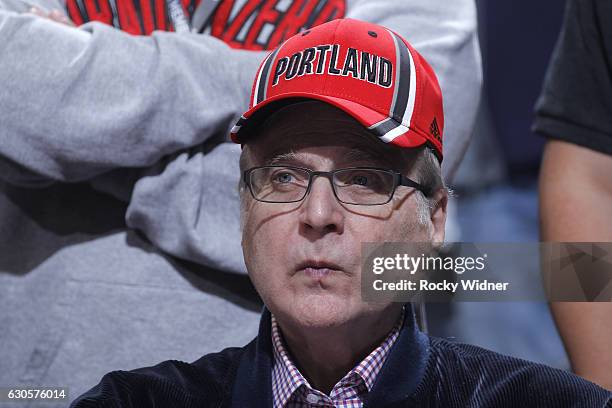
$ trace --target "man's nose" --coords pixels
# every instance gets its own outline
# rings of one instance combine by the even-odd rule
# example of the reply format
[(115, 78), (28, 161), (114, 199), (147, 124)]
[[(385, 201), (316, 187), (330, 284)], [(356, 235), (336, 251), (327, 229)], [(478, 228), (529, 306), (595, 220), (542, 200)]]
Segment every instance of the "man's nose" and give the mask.
[(300, 212), (300, 222), (307, 232), (314, 232), (322, 235), (331, 232), (342, 233), (344, 226), (344, 209), (335, 197), (331, 181), (325, 177), (318, 177), (314, 176), (309, 193), (304, 199)]

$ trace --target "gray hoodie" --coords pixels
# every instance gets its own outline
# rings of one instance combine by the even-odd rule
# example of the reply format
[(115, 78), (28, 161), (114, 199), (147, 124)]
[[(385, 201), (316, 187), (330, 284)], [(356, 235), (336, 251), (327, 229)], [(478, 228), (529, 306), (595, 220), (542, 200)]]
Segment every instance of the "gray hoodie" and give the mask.
[[(132, 36), (100, 23), (88, 23), (76, 29), (23, 13), (27, 8), (21, 0), (0, 0), (0, 237), (0, 386), (68, 386), (73, 397), (86, 390), (108, 371), (149, 365), (170, 358), (189, 360), (230, 345), (243, 345), (256, 334), (260, 304), (246, 276), (241, 253), (237, 193), (239, 147), (228, 142), (227, 135), (236, 118), (247, 108), (253, 76), (265, 53), (233, 49), (211, 35), (155, 32), (150, 36)], [(481, 79), (480, 57), (476, 35), (476, 13), (472, 0), (443, 1), (347, 0), (346, 16), (387, 26), (404, 36), (429, 60), (439, 76), (445, 100), (445, 176), (452, 177), (467, 145), (479, 98)], [(31, 0), (45, 9), (64, 8), (53, 0)]]

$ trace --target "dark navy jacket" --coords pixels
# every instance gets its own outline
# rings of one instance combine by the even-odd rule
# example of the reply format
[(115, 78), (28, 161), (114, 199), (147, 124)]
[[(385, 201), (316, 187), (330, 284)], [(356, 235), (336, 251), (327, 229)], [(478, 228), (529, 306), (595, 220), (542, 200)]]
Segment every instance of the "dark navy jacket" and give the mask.
[[(365, 407), (521, 407), (578, 407), (583, 408), (612, 407), (612, 393), (567, 372), (505, 356), (474, 346), (452, 343), (442, 339), (428, 337), (417, 329), (412, 313), (406, 313), (404, 325), (365, 403)], [(243, 348), (228, 348), (218, 353), (206, 355), (192, 364), (176, 361), (166, 361), (156, 366), (127, 372), (120, 371), (108, 373), (98, 385), (74, 401), (72, 407), (144, 408), (148, 407), (183, 408), (230, 407), (243, 408), (272, 407), (271, 369), (273, 360), (271, 337), (270, 313), (264, 310), (257, 338)]]

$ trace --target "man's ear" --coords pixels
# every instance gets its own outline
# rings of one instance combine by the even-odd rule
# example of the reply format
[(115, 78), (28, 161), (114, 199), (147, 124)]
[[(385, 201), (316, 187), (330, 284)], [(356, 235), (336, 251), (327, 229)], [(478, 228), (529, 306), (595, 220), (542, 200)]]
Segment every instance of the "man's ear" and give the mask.
[(431, 214), (430, 219), (432, 224), (431, 237), (431, 242), (441, 245), (444, 241), (445, 235), (445, 227), (447, 212), (448, 198), (448, 191), (445, 187), (435, 192), (432, 198), (430, 199), (433, 204), (433, 208), (431, 210)]

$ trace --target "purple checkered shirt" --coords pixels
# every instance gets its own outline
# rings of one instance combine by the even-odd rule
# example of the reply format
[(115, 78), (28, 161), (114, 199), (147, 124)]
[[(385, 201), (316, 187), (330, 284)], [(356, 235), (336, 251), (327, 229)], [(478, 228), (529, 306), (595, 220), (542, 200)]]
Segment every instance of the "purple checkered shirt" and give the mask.
[(390, 349), (398, 337), (404, 318), (403, 310), (401, 317), (383, 342), (336, 384), (329, 395), (312, 388), (296, 367), (288, 354), (276, 320), (272, 315), (272, 336), (274, 359), (272, 374), (273, 408), (298, 408), (321, 407), (352, 408), (361, 408), (363, 404), (363, 398), (371, 390), (377, 375), (381, 369)]

